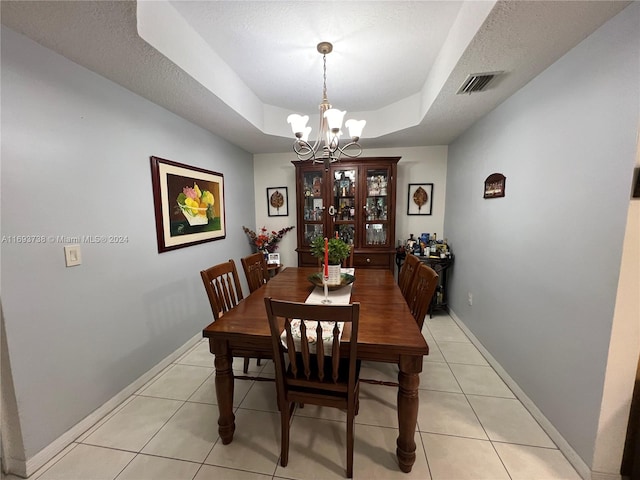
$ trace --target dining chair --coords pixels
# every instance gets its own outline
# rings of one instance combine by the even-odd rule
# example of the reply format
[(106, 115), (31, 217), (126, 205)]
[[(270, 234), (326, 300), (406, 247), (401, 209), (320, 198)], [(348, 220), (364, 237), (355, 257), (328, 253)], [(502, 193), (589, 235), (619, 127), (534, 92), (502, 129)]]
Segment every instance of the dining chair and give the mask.
[[(278, 404), (281, 417), (281, 466), (286, 467), (288, 463), (290, 420), (296, 404), (310, 404), (337, 408), (347, 411), (347, 478), (353, 477), (354, 419), (358, 411), (360, 363), (357, 359), (357, 346), (359, 311), (360, 304), (338, 305), (317, 305), (276, 300), (266, 297), (265, 304), (271, 332)], [(348, 333), (348, 340), (341, 345), (339, 324), (342, 324), (342, 330)], [(319, 336), (323, 341), (315, 341)]]
[(354, 254), (354, 245), (349, 245), (350, 251), (349, 256), (343, 260), (342, 265), (343, 268), (353, 268)]
[(404, 298), (407, 300), (408, 298), (414, 276), (421, 263), (420, 259), (415, 255), (411, 254), (407, 254), (404, 262), (400, 270), (399, 275), (398, 284)]
[(420, 264), (415, 272), (407, 302), (411, 312), (418, 325), (419, 329), (422, 330), (424, 320), (438, 284), (439, 276), (432, 268), (424, 264)]
[(241, 261), (243, 268), (250, 292), (253, 292), (269, 281), (270, 276), (267, 267), (263, 253), (258, 252), (251, 255), (241, 258)]
[[(228, 261), (211, 267), (200, 272), (210, 303), (214, 319), (217, 320), (227, 312), (236, 307), (240, 301), (244, 299), (236, 266), (234, 261), (231, 259)], [(250, 357), (245, 356), (244, 361), (243, 372), (248, 374), (249, 361)]]

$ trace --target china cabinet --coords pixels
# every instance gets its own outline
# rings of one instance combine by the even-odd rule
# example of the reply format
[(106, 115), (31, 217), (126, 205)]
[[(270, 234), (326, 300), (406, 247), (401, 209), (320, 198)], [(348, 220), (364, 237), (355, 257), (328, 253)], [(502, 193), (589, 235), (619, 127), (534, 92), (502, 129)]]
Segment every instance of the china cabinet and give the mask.
[(327, 170), (322, 164), (315, 164), (310, 161), (294, 163), (296, 170), (297, 249), (299, 266), (315, 266), (319, 261), (310, 254), (310, 244), (316, 236), (339, 237), (354, 247), (354, 268), (387, 268), (394, 272), (395, 246), (395, 223), (397, 164), (401, 157), (370, 157), (344, 160), (331, 164)]

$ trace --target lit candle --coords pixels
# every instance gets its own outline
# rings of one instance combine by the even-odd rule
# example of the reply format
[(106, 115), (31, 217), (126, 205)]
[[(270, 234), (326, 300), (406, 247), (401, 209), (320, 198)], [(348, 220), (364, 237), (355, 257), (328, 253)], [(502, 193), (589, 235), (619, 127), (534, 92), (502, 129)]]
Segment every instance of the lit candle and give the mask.
[(328, 263), (328, 240), (325, 236), (324, 242), (325, 240), (325, 247), (324, 266), (324, 277), (328, 278), (329, 274)]

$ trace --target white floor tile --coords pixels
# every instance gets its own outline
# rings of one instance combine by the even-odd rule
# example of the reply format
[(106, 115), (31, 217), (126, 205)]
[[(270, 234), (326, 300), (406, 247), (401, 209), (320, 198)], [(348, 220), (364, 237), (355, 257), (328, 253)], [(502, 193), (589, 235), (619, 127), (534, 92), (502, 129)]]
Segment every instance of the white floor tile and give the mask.
[(363, 361), (361, 365), (360, 378), (392, 382), (398, 382), (398, 377), (399, 369), (397, 364)]
[(423, 357), (423, 361), (435, 362), (439, 362), (444, 363), (446, 361), (439, 348), (435, 340), (431, 339), (426, 341), (429, 347), (429, 354)]
[[(215, 389), (215, 373), (210, 375), (188, 400), (189, 402), (205, 403), (213, 405), (218, 405)], [(250, 380), (242, 380), (236, 379), (234, 383), (234, 390), (233, 403), (234, 407), (238, 407), (250, 389), (254, 382)]]
[(427, 462), (420, 435), (416, 431), (415, 440), (417, 445), (416, 452), (416, 460), (411, 472), (405, 473), (400, 470), (395, 452), (398, 433), (397, 429), (356, 424), (355, 429), (354, 466), (354, 479), (369, 480), (375, 479), (396, 480), (429, 480), (430, 476)]
[(111, 418), (126, 406), (131, 401), (137, 397), (132, 395), (111, 411), (85, 432), (76, 439), (76, 442), (81, 443), (107, 421)]
[(494, 446), (513, 480), (532, 480), (543, 479), (566, 480), (581, 480), (581, 478), (575, 470), (562, 454), (559, 450), (501, 443), (494, 442)]
[(426, 433), (422, 433), (422, 437), (433, 480), (510, 480), (509, 476), (492, 445), (489, 441)]
[(105, 423), (83, 440), (83, 443), (139, 452), (150, 439), (156, 434), (175, 412), (179, 409), (183, 402), (172, 400), (147, 397), (136, 397)]
[(135, 457), (134, 453), (118, 450), (87, 445), (79, 444), (39, 477), (39, 480), (114, 480), (116, 477), (127, 465)]
[(448, 364), (465, 394), (472, 395), (484, 395), (509, 398), (515, 398), (512, 392), (492, 368), (488, 366), (453, 364)]
[[(398, 428), (397, 410), (396, 406), (397, 402), (398, 388), (381, 385), (372, 385), (364, 383), (360, 385), (360, 391), (359, 402), (360, 400), (359, 412), (355, 419), (356, 424), (362, 424)], [(346, 413), (344, 417), (346, 419)]]
[(214, 355), (209, 350), (209, 341), (201, 341), (175, 362), (177, 364), (208, 367), (210, 368), (214, 368)]
[(470, 343), (470, 341), (462, 330), (456, 325), (451, 325), (445, 324), (443, 325), (433, 324), (428, 327), (429, 331), (437, 343), (438, 342), (461, 342)]
[(423, 370), (420, 375), (420, 380), (419, 389), (424, 390), (432, 390), (449, 392), (462, 393), (462, 391), (455, 377), (451, 371), (447, 363), (433, 362), (423, 361)]
[(205, 367), (174, 364), (160, 377), (143, 390), (140, 395), (161, 398), (180, 400), (187, 400), (203, 383), (214, 371), (214, 369)]
[(472, 343), (452, 342), (438, 342), (438, 345), (445, 359), (448, 363), (452, 363), (489, 366), (489, 364), (476, 347)]
[[(240, 404), (240, 408), (278, 412), (276, 387), (275, 382), (267, 381), (256, 381), (252, 383), (251, 387)], [(235, 398), (235, 391), (234, 393), (234, 400)]]
[(218, 437), (218, 410), (216, 406), (187, 402), (180, 409), (149, 442), (143, 449), (142, 453), (202, 463), (210, 451)]
[(418, 422), (418, 427), (421, 432), (436, 433), (482, 439), (487, 439), (485, 432), (468, 402), (464, 394), (421, 390), (419, 399)]
[(115, 480), (192, 480), (200, 467), (200, 463), (195, 463), (154, 456), (138, 454), (133, 460)]
[(204, 463), (206, 464), (242, 470), (269, 475), (273, 475), (279, 458), (280, 448), (280, 413), (238, 409), (235, 415), (236, 428), (232, 442), (224, 446), (221, 441), (217, 441)]
[[(289, 459), (287, 467), (282, 467), (279, 463), (274, 475), (294, 479), (313, 479), (317, 480), (344, 479), (346, 474), (346, 423), (296, 416), (293, 421), (290, 428)], [(356, 436), (358, 435), (358, 424), (355, 428)]]
[(208, 465), (203, 465), (194, 479), (195, 480), (271, 480), (273, 476), (254, 473), (235, 469), (231, 469)]
[(555, 445), (541, 427), (519, 401), (515, 399), (510, 399), (469, 395), (468, 399), (491, 440), (535, 446), (555, 448)]

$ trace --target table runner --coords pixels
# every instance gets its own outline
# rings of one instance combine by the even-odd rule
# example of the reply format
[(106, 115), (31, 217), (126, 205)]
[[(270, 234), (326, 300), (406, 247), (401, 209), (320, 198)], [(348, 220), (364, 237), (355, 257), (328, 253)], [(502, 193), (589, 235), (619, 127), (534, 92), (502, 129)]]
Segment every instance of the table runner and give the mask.
[[(332, 301), (332, 305), (346, 305), (350, 303), (351, 292), (353, 283), (340, 289), (328, 292), (328, 298)], [(332, 352), (333, 329), (335, 322), (320, 322), (322, 327), (322, 337), (324, 345), (325, 356), (331, 356)], [(306, 335), (309, 341), (309, 350), (312, 354), (316, 352), (316, 344), (317, 338), (315, 321), (305, 321), (306, 331)], [(300, 330), (301, 320), (294, 318), (291, 322), (291, 329), (294, 340), (296, 351), (301, 350), (300, 341), (301, 335)], [(306, 299), (305, 303), (312, 304), (320, 304), (324, 298), (324, 291), (323, 287), (315, 287)], [(341, 273), (354, 275), (355, 268), (342, 268)], [(281, 341), (286, 348), (286, 332), (282, 332)], [(343, 322), (337, 322), (340, 333), (342, 335)]]

